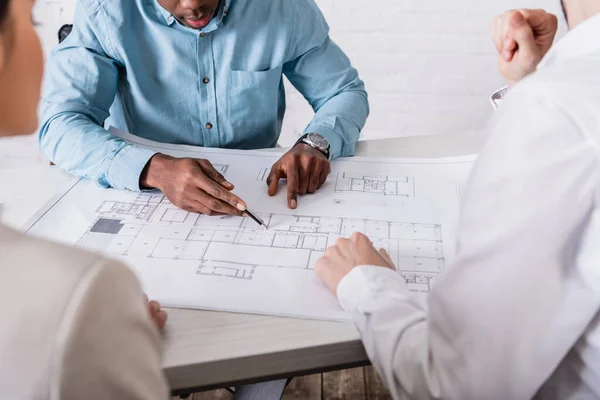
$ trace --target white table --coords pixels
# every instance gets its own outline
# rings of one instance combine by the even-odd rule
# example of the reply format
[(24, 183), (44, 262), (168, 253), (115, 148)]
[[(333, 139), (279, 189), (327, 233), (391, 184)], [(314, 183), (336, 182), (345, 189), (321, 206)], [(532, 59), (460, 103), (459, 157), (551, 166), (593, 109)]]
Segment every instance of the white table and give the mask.
[[(357, 331), (352, 324), (227, 313), (185, 310), (170, 310), (166, 338), (165, 371), (172, 389), (177, 393), (254, 382), (276, 378), (341, 369), (368, 364), (368, 360)], [(3, 222), (13, 226), (21, 226), (54, 195), (68, 187), (75, 179), (54, 167), (38, 167), (25, 169), (0, 169), (0, 203), (4, 203)], [(356, 155), (366, 156), (405, 157), (441, 157), (474, 154), (479, 150), (480, 140), (477, 132), (453, 136), (434, 136), (359, 142)]]

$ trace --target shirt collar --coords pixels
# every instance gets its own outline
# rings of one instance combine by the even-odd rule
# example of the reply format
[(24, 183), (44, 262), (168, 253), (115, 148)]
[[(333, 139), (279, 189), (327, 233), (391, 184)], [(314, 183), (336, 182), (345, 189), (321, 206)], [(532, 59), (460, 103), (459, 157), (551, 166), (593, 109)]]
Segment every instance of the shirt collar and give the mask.
[(539, 64), (538, 69), (544, 68), (555, 64), (563, 62), (590, 54), (600, 52), (600, 13), (581, 23), (569, 32), (565, 37), (555, 44)]
[[(221, 22), (227, 15), (230, 6), (231, 0), (223, 0), (216, 15), (208, 26), (200, 32), (208, 32), (216, 29)], [(169, 26), (173, 25), (176, 21), (176, 18), (168, 11), (161, 6), (158, 1), (154, 0), (161, 14)]]
[(163, 8), (158, 2), (159, 1), (154, 0), (154, 2), (168, 25), (170, 26), (171, 25), (175, 22), (175, 18), (170, 14), (170, 12)]

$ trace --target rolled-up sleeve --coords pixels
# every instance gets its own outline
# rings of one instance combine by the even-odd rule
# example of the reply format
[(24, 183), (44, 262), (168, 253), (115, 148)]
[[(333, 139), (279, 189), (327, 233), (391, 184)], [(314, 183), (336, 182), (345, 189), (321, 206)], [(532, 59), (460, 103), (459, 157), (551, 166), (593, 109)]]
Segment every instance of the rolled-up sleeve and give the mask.
[(94, 180), (100, 186), (122, 189), (139, 190), (139, 177), (147, 162), (156, 153), (129, 144), (106, 131), (102, 126), (110, 114), (109, 110), (115, 99), (119, 78), (120, 64), (116, 58), (108, 37), (102, 29), (107, 26), (103, 8), (88, 0), (77, 2), (74, 28), (68, 39), (55, 49), (49, 57), (40, 113), (41, 128), (39, 132), (39, 141), (41, 149), (48, 158), (62, 168), (73, 174)]
[(297, 0), (292, 43), (290, 47), (290, 61), (284, 65), (284, 72), (290, 81), (306, 98), (315, 112), (315, 116), (305, 130), (305, 133), (321, 133), (331, 144), (331, 158), (354, 156), (356, 142), (369, 114), (369, 106), (367, 93), (358, 73), (346, 55), (333, 41), (329, 36), (329, 27), (314, 0)]

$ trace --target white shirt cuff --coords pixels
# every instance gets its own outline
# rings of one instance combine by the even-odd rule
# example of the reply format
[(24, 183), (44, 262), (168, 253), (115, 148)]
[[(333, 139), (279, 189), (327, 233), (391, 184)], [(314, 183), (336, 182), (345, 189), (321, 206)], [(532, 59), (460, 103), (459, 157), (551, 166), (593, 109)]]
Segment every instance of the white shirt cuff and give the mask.
[(377, 309), (377, 297), (381, 294), (388, 295), (392, 297), (399, 296), (405, 298), (408, 292), (404, 278), (395, 271), (388, 268), (373, 266), (360, 266), (355, 268), (342, 279), (338, 286), (337, 295), (341, 306), (348, 314), (353, 315), (357, 313), (365, 314), (369, 314)]

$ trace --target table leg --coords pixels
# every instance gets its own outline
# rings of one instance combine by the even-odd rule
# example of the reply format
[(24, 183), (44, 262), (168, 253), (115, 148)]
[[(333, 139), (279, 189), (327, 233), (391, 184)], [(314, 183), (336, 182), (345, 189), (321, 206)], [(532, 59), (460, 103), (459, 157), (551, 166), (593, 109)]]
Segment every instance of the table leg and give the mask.
[(291, 379), (282, 379), (273, 381), (241, 386), (237, 388), (236, 387), (234, 399), (237, 400), (280, 400), (286, 387)]

